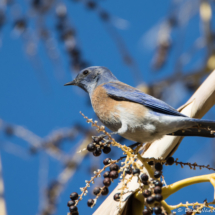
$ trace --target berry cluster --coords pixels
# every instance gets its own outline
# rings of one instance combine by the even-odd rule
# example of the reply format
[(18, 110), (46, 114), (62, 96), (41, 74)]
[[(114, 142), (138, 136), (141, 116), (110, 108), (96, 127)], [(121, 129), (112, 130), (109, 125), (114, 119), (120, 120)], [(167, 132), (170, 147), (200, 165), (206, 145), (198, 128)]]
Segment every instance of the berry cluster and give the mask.
[[(155, 171), (154, 172), (154, 178), (150, 178), (148, 174), (140, 172), (142, 171), (138, 168), (132, 168), (130, 167), (125, 169), (125, 173), (131, 175), (136, 176), (138, 177), (138, 181), (140, 184), (140, 190), (142, 190), (142, 194), (144, 197), (144, 199), (146, 207), (143, 211), (143, 215), (150, 215), (154, 212), (156, 214), (166, 214), (166, 212), (162, 206), (161, 207), (161, 202), (163, 199), (162, 193), (162, 189), (163, 183), (158, 179), (161, 177), (162, 173), (163, 166), (164, 161), (162, 162), (158, 162), (150, 161), (147, 163), (151, 166), (154, 166)], [(172, 157), (168, 157), (165, 162), (166, 165), (172, 165), (174, 162), (174, 158)], [(120, 201), (121, 193), (116, 193), (113, 198), (116, 201)]]
[[(112, 184), (110, 183), (114, 181), (113, 180), (118, 178), (119, 174), (118, 175), (119, 166), (115, 163), (113, 164), (111, 164), (109, 168), (109, 171), (104, 172), (103, 176), (104, 178), (103, 182), (104, 186), (105, 187), (95, 187), (93, 191), (93, 194), (96, 195), (96, 199), (97, 198), (101, 195), (107, 195), (109, 193), (109, 189), (107, 188)], [(93, 199), (89, 199), (87, 203), (87, 204), (89, 207), (93, 207), (95, 204), (95, 200)], [(106, 166), (110, 164), (111, 163), (111, 159), (110, 158), (106, 158), (105, 160), (104, 158), (103, 164)]]
[(77, 198), (79, 197), (77, 192), (74, 192), (70, 194), (70, 199), (72, 200), (68, 201), (67, 205), (69, 208), (71, 215), (78, 215), (79, 214), (78, 209), (76, 206), (76, 204), (75, 200), (79, 199)]
[[(160, 180), (152, 179), (150, 180), (148, 175), (146, 173), (142, 173), (140, 176), (140, 171), (139, 169), (135, 169), (132, 174), (138, 176), (138, 180), (145, 186), (143, 187), (142, 188), (142, 193), (145, 199), (145, 203), (147, 206), (143, 211), (143, 215), (149, 215), (153, 213), (154, 210), (155, 214), (161, 214), (162, 210), (160, 203), (163, 199), (162, 194), (162, 188), (163, 184)], [(114, 198), (115, 201), (120, 201), (120, 193), (116, 193), (113, 198)], [(157, 171), (156, 169), (155, 173)]]
[[(90, 179), (92, 180), (88, 181), (84, 181), (86, 182), (86, 186), (84, 188), (80, 188), (83, 194), (79, 195), (75, 192), (74, 192), (70, 195), (70, 199), (71, 199), (67, 204), (68, 208), (69, 206), (70, 213), (71, 215), (75, 215), (78, 214), (78, 210), (77, 205), (80, 200), (82, 200), (82, 196), (87, 194), (88, 193), (87, 188), (90, 187), (90, 183), (94, 184), (94, 179), (98, 177), (101, 177), (101, 173), (104, 172), (103, 176), (104, 178), (103, 182), (104, 186), (102, 187), (95, 187), (93, 190), (93, 194), (96, 196), (95, 199), (90, 199), (86, 202), (89, 207), (93, 207), (96, 203), (96, 202), (100, 195), (104, 196), (108, 194), (109, 193), (109, 189), (108, 188), (114, 180), (115, 179), (117, 179), (119, 175), (118, 173), (119, 169), (119, 167), (116, 163), (123, 159), (124, 157), (119, 158), (121, 159), (116, 160), (112, 160), (109, 158), (104, 159), (103, 162), (104, 166), (103, 169), (100, 170), (100, 169), (94, 172), (95, 176)], [(109, 171), (104, 171), (108, 168), (109, 166)], [(101, 135), (99, 138), (101, 139)]]
[[(162, 174), (162, 171), (163, 167), (162, 163), (158, 162), (155, 163), (154, 161), (150, 161), (147, 163), (151, 166), (155, 165), (154, 166), (155, 170), (154, 174), (154, 178), (160, 178)], [(173, 162), (175, 162), (173, 157), (169, 157), (165, 160), (165, 164), (167, 165), (171, 165), (175, 163)]]
[(95, 155), (96, 157), (101, 155), (103, 150), (103, 153), (107, 154), (111, 152), (111, 147), (110, 149), (111, 141), (104, 139), (105, 137), (105, 135), (101, 135), (97, 137), (98, 136), (95, 136), (91, 137), (93, 138), (93, 142), (89, 144), (88, 143), (87, 149), (88, 151), (93, 153), (94, 157)]
[[(144, 173), (140, 176), (140, 178), (142, 183), (145, 185), (145, 184), (150, 185), (150, 188), (146, 189), (143, 191), (143, 195), (145, 199), (145, 201), (149, 207), (146, 207), (143, 211), (143, 215), (148, 215), (152, 214), (152, 211), (154, 211), (155, 214), (161, 214), (162, 210), (160, 203), (163, 199), (162, 194), (162, 189), (163, 183), (159, 180), (153, 180), (149, 181), (148, 179), (148, 175)], [(153, 210), (151, 204), (152, 205), (153, 205), (154, 204)]]

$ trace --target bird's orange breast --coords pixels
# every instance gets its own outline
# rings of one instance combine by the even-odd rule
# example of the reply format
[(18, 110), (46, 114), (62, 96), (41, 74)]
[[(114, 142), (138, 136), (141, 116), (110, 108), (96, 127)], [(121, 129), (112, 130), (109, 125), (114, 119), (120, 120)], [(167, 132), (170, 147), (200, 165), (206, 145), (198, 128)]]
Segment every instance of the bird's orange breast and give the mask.
[(99, 118), (102, 122), (106, 122), (114, 120), (119, 120), (119, 112), (117, 109), (117, 108), (119, 101), (117, 101), (109, 97), (106, 92), (104, 88), (100, 85), (95, 89), (93, 94), (91, 98), (92, 105), (95, 112)]

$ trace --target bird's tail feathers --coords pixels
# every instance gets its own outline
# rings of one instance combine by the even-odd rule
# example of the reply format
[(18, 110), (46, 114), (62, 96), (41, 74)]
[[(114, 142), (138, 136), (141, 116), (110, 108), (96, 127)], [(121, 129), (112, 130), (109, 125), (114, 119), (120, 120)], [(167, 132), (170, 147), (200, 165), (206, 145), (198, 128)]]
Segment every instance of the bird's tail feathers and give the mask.
[(209, 130), (198, 128), (191, 128), (187, 129), (179, 130), (173, 133), (168, 134), (168, 135), (179, 136), (197, 136), (206, 137), (213, 138), (215, 137), (215, 133), (214, 133)]
[(176, 131), (176, 132), (167, 135), (182, 136), (196, 136), (209, 137), (214, 138), (215, 136), (215, 121), (206, 120), (198, 119), (189, 119), (194, 123), (193, 127)]
[(215, 121), (208, 120), (196, 119), (192, 119), (193, 121), (197, 123), (197, 128), (200, 128), (212, 131), (215, 131)]

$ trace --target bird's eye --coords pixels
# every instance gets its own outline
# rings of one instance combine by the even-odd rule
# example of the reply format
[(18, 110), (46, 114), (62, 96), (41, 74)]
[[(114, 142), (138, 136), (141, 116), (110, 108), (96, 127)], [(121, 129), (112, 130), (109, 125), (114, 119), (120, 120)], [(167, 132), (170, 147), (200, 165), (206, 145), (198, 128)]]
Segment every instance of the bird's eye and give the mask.
[(84, 73), (82, 74), (86, 75), (90, 72), (87, 70), (86, 70), (82, 72)]

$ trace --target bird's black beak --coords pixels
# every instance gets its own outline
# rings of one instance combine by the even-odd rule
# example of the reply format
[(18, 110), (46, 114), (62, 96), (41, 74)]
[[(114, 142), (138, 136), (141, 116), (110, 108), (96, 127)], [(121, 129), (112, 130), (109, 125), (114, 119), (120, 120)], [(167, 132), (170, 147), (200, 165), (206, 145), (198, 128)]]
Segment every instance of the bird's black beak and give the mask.
[(76, 85), (77, 83), (75, 79), (74, 80), (63, 85), (65, 86), (72, 85)]

